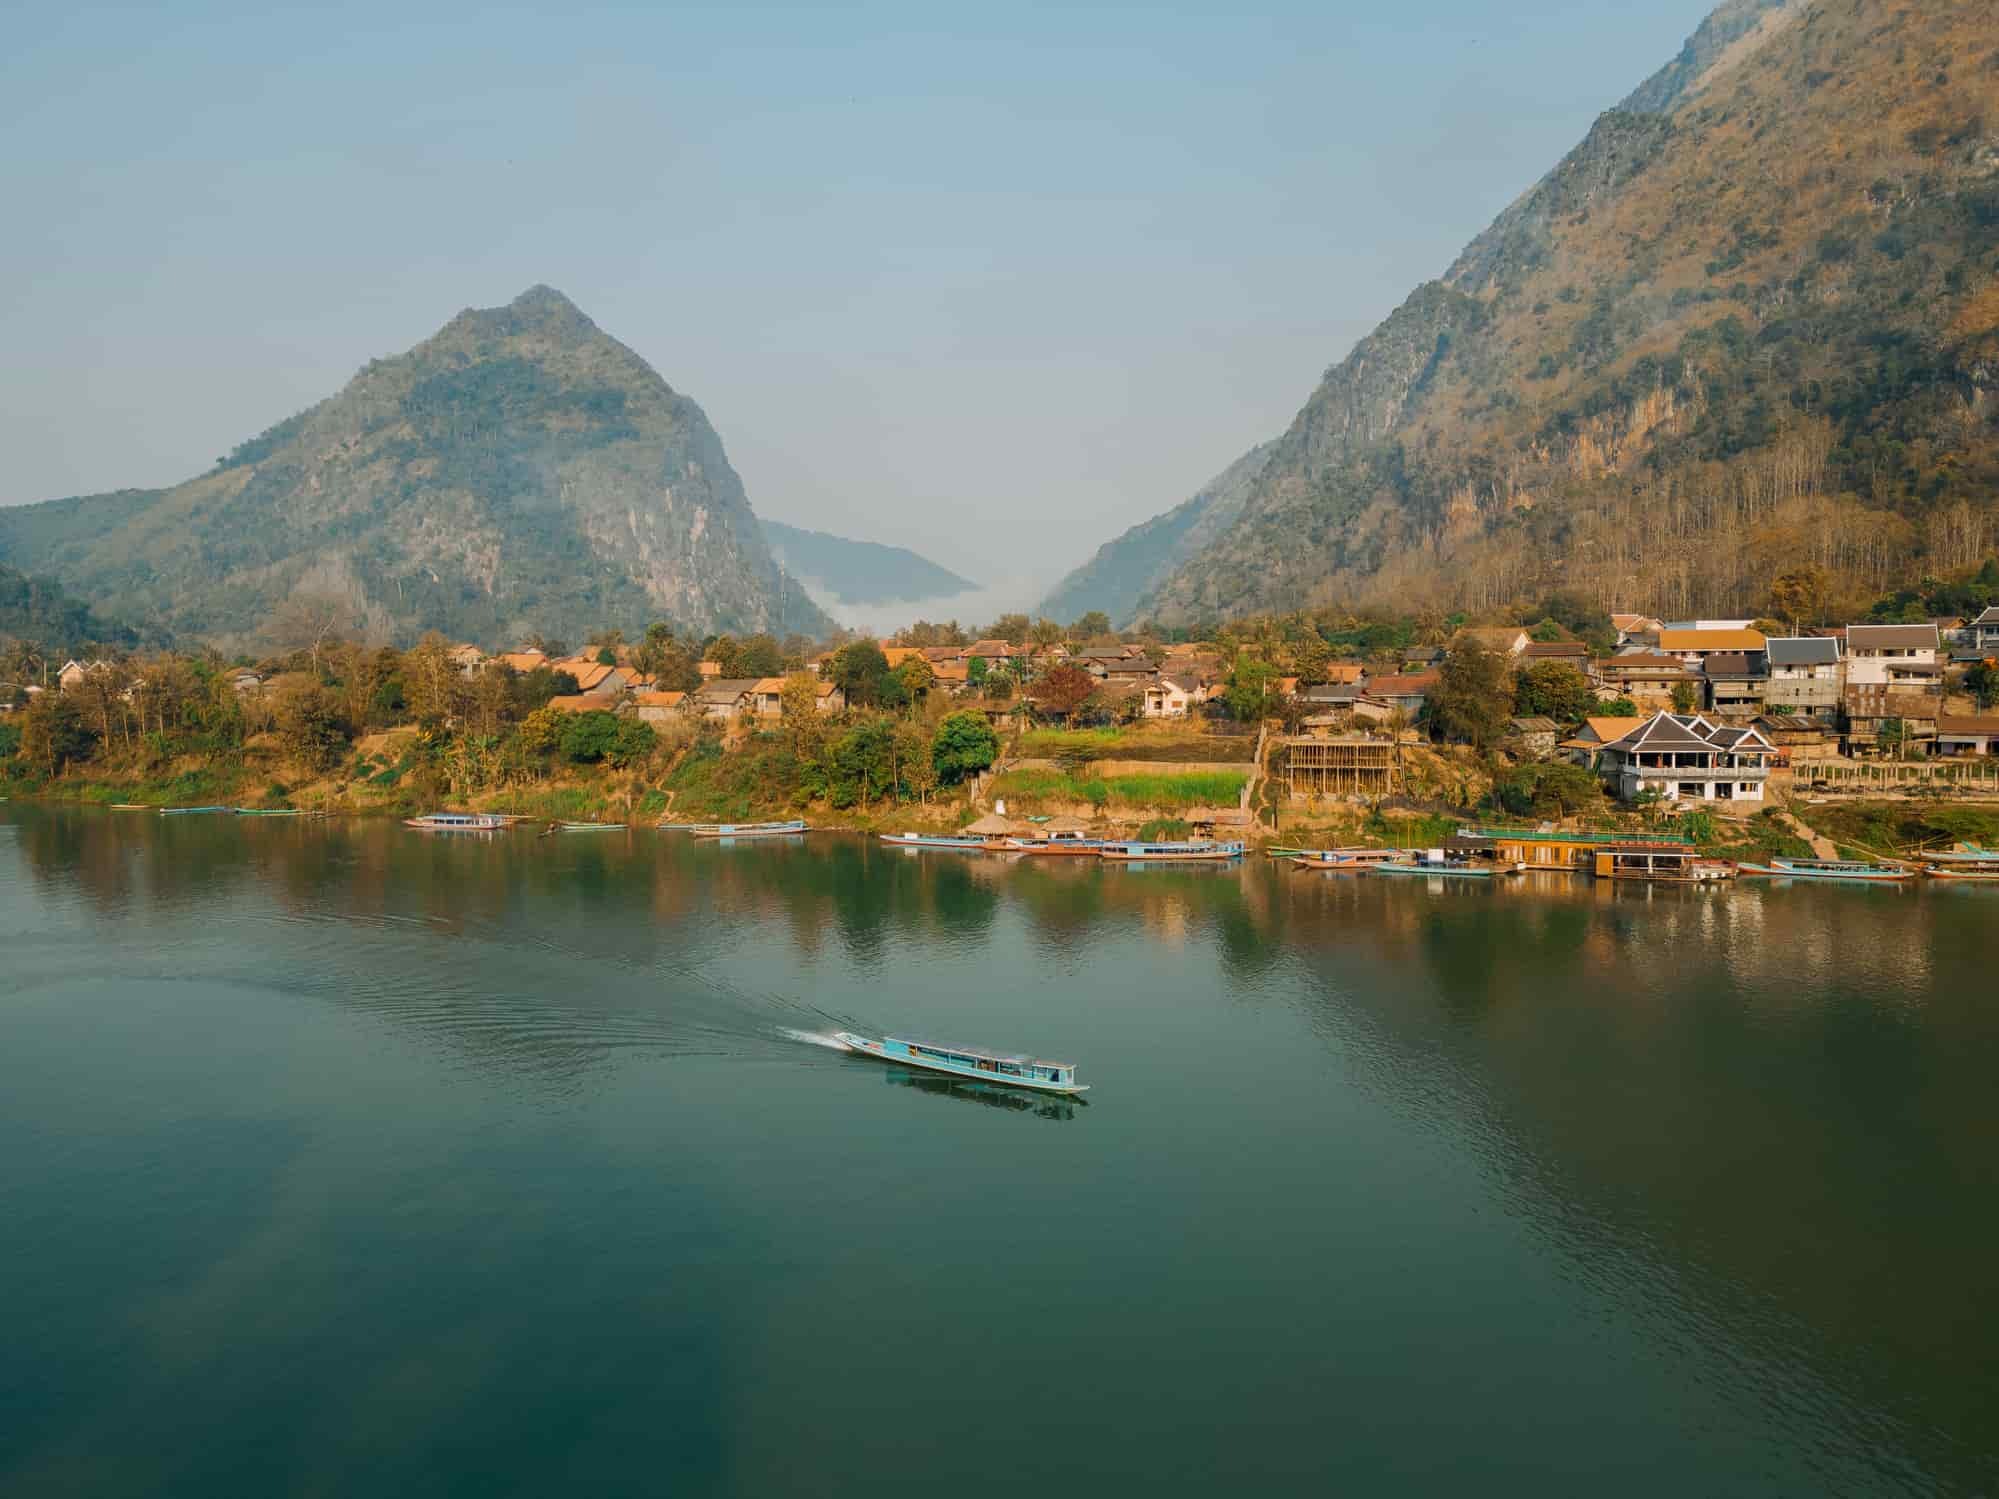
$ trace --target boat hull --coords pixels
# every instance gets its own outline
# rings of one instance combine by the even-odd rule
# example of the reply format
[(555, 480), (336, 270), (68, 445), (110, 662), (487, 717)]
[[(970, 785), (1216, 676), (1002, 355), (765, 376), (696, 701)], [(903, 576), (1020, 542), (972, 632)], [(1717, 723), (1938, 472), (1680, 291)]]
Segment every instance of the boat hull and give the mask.
[(795, 836), (810, 832), (809, 825), (802, 821), (782, 824), (722, 825), (692, 828), (693, 836), (705, 839), (736, 839)]
[(1744, 862), (1737, 865), (1739, 873), (1757, 876), (1851, 883), (1904, 883), (1916, 878), (1915, 872), (1910, 870), (1893, 870), (1841, 871), (1804, 869)]
[(882, 1041), (841, 1030), (835, 1037), (852, 1053), (945, 1076), (1036, 1092), (1072, 1096), (1089, 1091), (1089, 1085), (1072, 1083), (1064, 1084), (1003, 1074), (976, 1068), (955, 1065), (901, 1051), (892, 1051)]
[(985, 838), (936, 835), (897, 834), (879, 836), (879, 842), (889, 846), (903, 848), (932, 848), (971, 852), (983, 852), (990, 844)]
[(1490, 867), (1433, 865), (1399, 862), (1381, 862), (1371, 865), (1371, 872), (1386, 875), (1405, 875), (1484, 879), (1516, 875), (1524, 872), (1524, 867), (1516, 864)]
[(1107, 861), (1127, 863), (1224, 862), (1241, 858), (1246, 850), (1241, 843), (1178, 847), (1160, 846), (1151, 848), (1122, 844), (1107, 844), (1098, 850), (1098, 856)]
[(1999, 884), (1999, 868), (1976, 869), (1963, 867), (1947, 868), (1931, 866), (1924, 871), (1928, 878), (1965, 883), (1988, 883)]

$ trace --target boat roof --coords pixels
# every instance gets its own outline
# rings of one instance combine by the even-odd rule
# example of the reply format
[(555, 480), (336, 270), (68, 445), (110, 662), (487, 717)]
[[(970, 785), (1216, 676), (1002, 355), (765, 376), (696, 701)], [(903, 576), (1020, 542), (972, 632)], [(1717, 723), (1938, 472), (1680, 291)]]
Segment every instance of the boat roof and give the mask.
[(927, 1050), (967, 1056), (991, 1061), (1059, 1068), (1074, 1071), (1076, 1064), (1033, 1057), (1025, 1054), (1003, 1053), (984, 1048), (927, 1041), (918, 1041), (903, 1037), (885, 1036), (885, 1040), (898, 1042), (906, 1046), (917, 1046)]

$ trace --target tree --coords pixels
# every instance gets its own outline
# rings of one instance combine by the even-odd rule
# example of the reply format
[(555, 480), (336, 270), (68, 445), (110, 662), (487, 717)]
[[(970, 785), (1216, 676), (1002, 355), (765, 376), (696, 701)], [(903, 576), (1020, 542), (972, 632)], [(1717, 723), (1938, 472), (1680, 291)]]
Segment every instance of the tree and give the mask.
[(1004, 614), (988, 628), (984, 638), (1001, 639), (1014, 646), (1026, 644), (1032, 627), (1028, 616), (1023, 613)]
[(1967, 670), (1963, 682), (1965, 691), (1973, 696), (1980, 708), (1989, 709), (1999, 704), (1999, 664), (1990, 659), (1977, 661)]
[(1112, 623), (1107, 614), (1100, 610), (1092, 610), (1083, 614), (1071, 624), (1069, 633), (1072, 640), (1085, 641), (1112, 633)]
[(1445, 738), (1467, 743), (1482, 751), (1503, 733), (1511, 703), (1504, 659), (1467, 634), (1445, 657), (1438, 683), (1427, 696), (1427, 713), (1435, 731)]
[(431, 631), (404, 658), (404, 690), (410, 711), (425, 728), (433, 729), (450, 725), (462, 715), (467, 695), (465, 680), (449, 656), (447, 646), (442, 637)]
[(11, 760), (19, 751), (22, 741), (21, 729), (17, 723), (6, 720), (0, 720), (0, 762)]
[(618, 663), (618, 658), (615, 650), (608, 646), (599, 648), (594, 658), (596, 665), (607, 667), (616, 667)]
[(849, 705), (859, 707), (872, 706), (879, 700), (882, 682), (889, 672), (886, 657), (875, 640), (862, 638), (843, 645), (830, 659), (827, 670), (832, 681), (841, 688)]
[(783, 654), (777, 641), (770, 634), (760, 633), (744, 639), (738, 647), (732, 675), (748, 678), (761, 678), (779, 675), (784, 670)]
[(1911, 737), (1906, 722), (1897, 716), (1881, 719), (1877, 732), (1877, 742), (1882, 749), (1890, 751), (1899, 759)]
[(1597, 692), (1582, 671), (1567, 662), (1546, 661), (1535, 663), (1517, 676), (1514, 686), (1514, 711), (1523, 716), (1544, 715), (1560, 723), (1573, 724), (1596, 711)]
[(620, 741), (620, 723), (613, 713), (602, 710), (592, 710), (580, 714), (566, 715), (568, 720), (561, 730), (559, 745), (564, 756), (573, 763), (584, 764), (595, 763), (604, 759), (615, 751)]
[(939, 784), (932, 737), (920, 722), (906, 721), (895, 728), (896, 757), (898, 764), (900, 781), (924, 803)]
[(1823, 610), (1827, 588), (1826, 574), (1816, 566), (1806, 566), (1782, 573), (1773, 579), (1770, 588), (1770, 603), (1774, 612), (1791, 623), (1792, 634), (1797, 634), (1802, 620), (1806, 617), (1817, 617)]
[(1064, 631), (1058, 623), (1044, 616), (1036, 619), (1030, 631), (1030, 638), (1034, 644), (1041, 646), (1053, 645), (1062, 642), (1064, 638)]
[(299, 682), (280, 693), (273, 706), (273, 726), (287, 754), (308, 772), (323, 772), (339, 762), (349, 749), (350, 739), (334, 695), (317, 682)]
[(1634, 718), (1640, 716), (1637, 705), (1628, 698), (1600, 699), (1594, 706), (1591, 716), (1620, 717)]
[(306, 651), (309, 655), (313, 674), (318, 676), (321, 655), (327, 645), (340, 634), (352, 627), (354, 612), (346, 600), (324, 593), (304, 592), (290, 595), (274, 609), (264, 625), (264, 634), (281, 649)]
[(894, 779), (896, 746), (893, 727), (887, 719), (871, 717), (860, 721), (834, 744), (832, 756), (834, 770), (833, 799), (836, 805), (848, 805), (856, 798), (865, 806), (871, 797), (889, 789)]
[(1074, 717), (1095, 690), (1096, 681), (1086, 670), (1068, 662), (1060, 662), (1041, 675), (1028, 689), (1028, 695), (1042, 711), (1062, 717), (1065, 723), (1073, 723)]
[(968, 685), (973, 688), (982, 688), (990, 670), (989, 664), (983, 657), (973, 656), (968, 660), (966, 675)]
[(906, 658), (891, 674), (899, 680), (908, 701), (913, 703), (918, 702), (931, 691), (935, 683), (935, 672), (928, 660), (919, 655)]
[(605, 754), (605, 760), (615, 767), (623, 768), (644, 760), (651, 756), (657, 745), (657, 734), (651, 725), (635, 718), (614, 716), (617, 731)]
[(1267, 661), (1240, 655), (1224, 689), (1223, 698), (1233, 718), (1246, 723), (1258, 721), (1269, 711), (1278, 695), (1279, 671)]
[(694, 691), (700, 684), (698, 664), (694, 656), (677, 639), (671, 624), (656, 622), (648, 628), (642, 641), (633, 654), (634, 663), (641, 672), (654, 678), (659, 691)]
[(62, 693), (47, 691), (38, 695), (21, 716), (21, 755), (53, 777), (70, 764), (88, 758), (94, 744), (95, 736), (81, 709)]
[(544, 756), (553, 752), (559, 747), (570, 716), (558, 710), (544, 706), (530, 712), (521, 724), (517, 732), (520, 744), (530, 754)]
[(1699, 705), (1699, 692), (1696, 684), (1691, 681), (1684, 680), (1674, 683), (1671, 689), (1671, 701), (1675, 712), (1683, 715), (1695, 712)]
[(1558, 762), (1537, 762), (1516, 767), (1497, 780), (1494, 789), (1496, 798), (1503, 809), (1516, 815), (1562, 816), (1593, 808), (1602, 801), (1602, 787), (1596, 776), (1584, 767)]
[(933, 761), (939, 778), (946, 784), (954, 784), (967, 776), (988, 769), (998, 757), (999, 745), (997, 736), (983, 714), (974, 711), (963, 710), (946, 715), (939, 724), (932, 742)]

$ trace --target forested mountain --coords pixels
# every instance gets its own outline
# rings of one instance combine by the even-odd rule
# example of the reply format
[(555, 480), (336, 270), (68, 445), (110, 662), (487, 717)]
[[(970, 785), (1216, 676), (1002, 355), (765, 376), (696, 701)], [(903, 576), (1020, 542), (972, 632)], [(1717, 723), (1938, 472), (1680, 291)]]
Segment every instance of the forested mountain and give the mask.
[(897, 546), (852, 540), (767, 520), (761, 523), (772, 552), (793, 577), (846, 605), (867, 605), (940, 599), (974, 590), (979, 586), (910, 550)]
[(1806, 569), (1837, 599), (1869, 598), (1906, 576), (1973, 566), (1999, 528), (1999, 34), (1990, 5), (1969, 0), (1733, 0), (1709, 17), (1681, 55), (1595, 124), (1585, 141), (1328, 373), (1257, 473), (1232, 521), (1147, 588), (1129, 612), (1171, 622), (1326, 604), (1495, 608), (1554, 586), (1671, 614), (1754, 612), (1777, 574)]
[(12, 567), (0, 565), (0, 647), (10, 642), (29, 643), (55, 659), (50, 665), (60, 667), (62, 657), (82, 652), (95, 645), (110, 645), (125, 648), (156, 642), (127, 625), (100, 618), (89, 605), (69, 595), (58, 583), (46, 578), (32, 577)]
[(1065, 577), (1039, 606), (1040, 616), (1067, 622), (1096, 609), (1121, 623), (1127, 620), (1139, 602), (1189, 558), (1214, 541), (1239, 514), (1274, 445), (1262, 444), (1245, 454), (1179, 506), (1128, 531), (1101, 547), (1088, 562)]
[(234, 641), (252, 636), (279, 602), (300, 592), (340, 599), (365, 633), (408, 641), (429, 628), (497, 647), (535, 631), (576, 639), (605, 624), (633, 633), (662, 618), (688, 631), (826, 631), (832, 624), (777, 567), (719, 438), (700, 409), (552, 288), (535, 287), (503, 308), (466, 310), (410, 353), (369, 363), (340, 393), (241, 445), (208, 473), (175, 486), (0, 508), (0, 560), (57, 577), (119, 615), (158, 620), (178, 633)]

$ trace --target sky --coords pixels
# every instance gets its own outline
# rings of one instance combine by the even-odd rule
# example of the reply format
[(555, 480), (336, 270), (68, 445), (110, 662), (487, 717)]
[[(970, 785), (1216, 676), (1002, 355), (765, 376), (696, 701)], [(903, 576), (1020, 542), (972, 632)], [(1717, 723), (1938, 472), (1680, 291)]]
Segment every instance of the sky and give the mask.
[(264, 427), (335, 392), (369, 359), (402, 352), (466, 307), (500, 305), (535, 283), (551, 283), (708, 411), (760, 515), (843, 535), (909, 545), (1020, 607), (1118, 532), (1177, 503), (1248, 448), (1284, 430), (1323, 372), (1584, 135), (1591, 121), (1672, 56), (1706, 10), (1700, 0), (1621, 5), (1571, 0), (1166, 4), (593, 5), (256, 6), (176, 4), (12, 6), (0, 66), (0, 349), (0, 504), (182, 480)]

